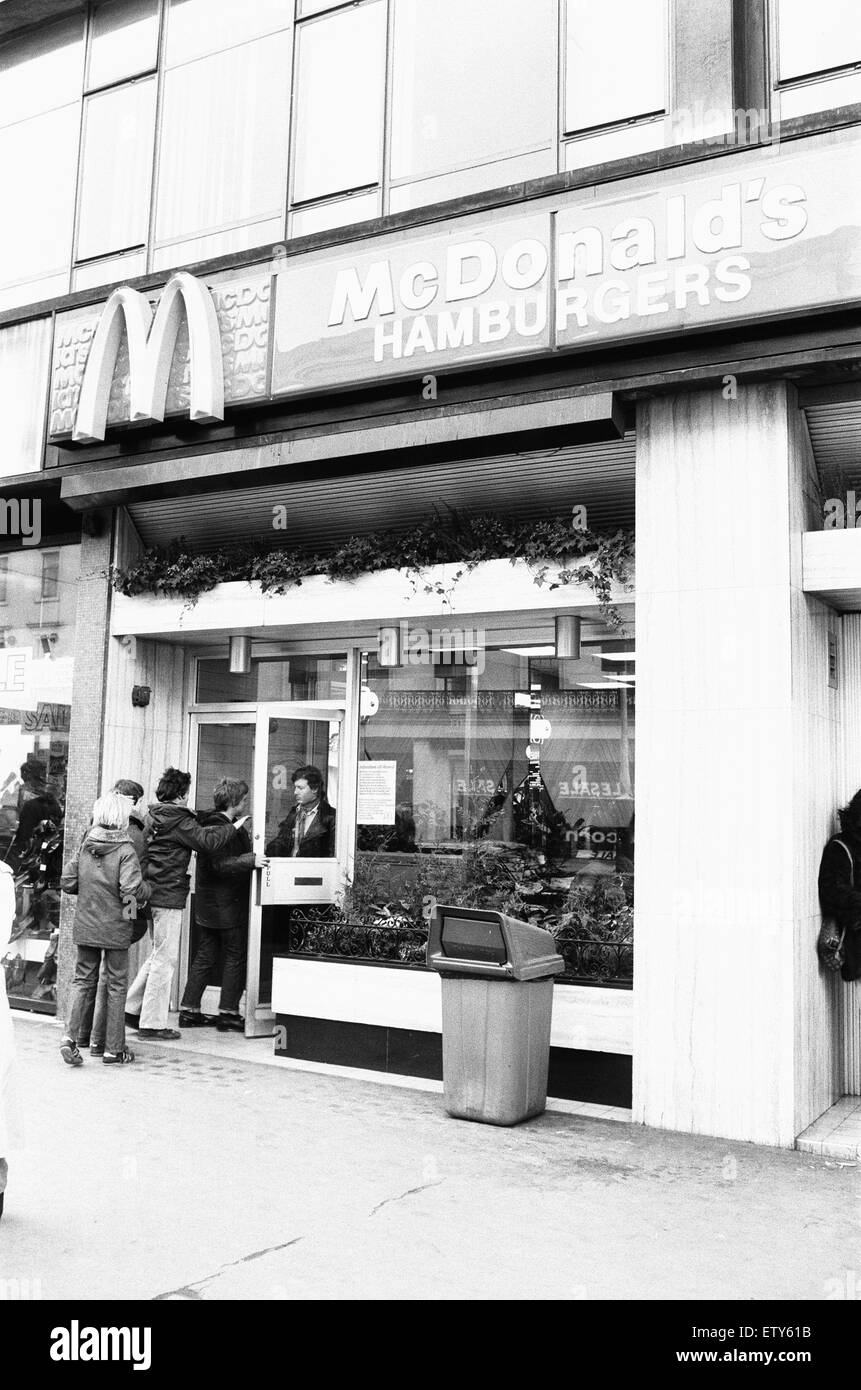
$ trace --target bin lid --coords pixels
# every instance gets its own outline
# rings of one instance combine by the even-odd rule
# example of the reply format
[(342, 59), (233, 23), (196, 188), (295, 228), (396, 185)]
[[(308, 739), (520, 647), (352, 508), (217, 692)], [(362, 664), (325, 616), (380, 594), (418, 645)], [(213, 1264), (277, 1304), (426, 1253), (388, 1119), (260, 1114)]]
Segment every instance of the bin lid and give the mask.
[(428, 965), (439, 972), (523, 981), (553, 976), (562, 972), (565, 966), (552, 933), (492, 909), (473, 909), (437, 904), (431, 920), (426, 957)]

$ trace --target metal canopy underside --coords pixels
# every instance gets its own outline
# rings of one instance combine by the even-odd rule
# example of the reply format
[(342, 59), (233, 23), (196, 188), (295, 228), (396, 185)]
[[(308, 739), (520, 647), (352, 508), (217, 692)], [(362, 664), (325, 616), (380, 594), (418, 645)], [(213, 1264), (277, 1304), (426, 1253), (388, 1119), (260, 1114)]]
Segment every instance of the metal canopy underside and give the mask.
[[(431, 514), (433, 507), (492, 512), (526, 519), (551, 514), (569, 514), (574, 505), (585, 505), (589, 526), (601, 529), (634, 524), (635, 433), (631, 430), (620, 440), (552, 448), (474, 460), (423, 464), (396, 470), (370, 470), (354, 476), (297, 482), (287, 480), (263, 487), (130, 503), (127, 508), (145, 545), (162, 544), (183, 536), (199, 552), (243, 540), (292, 541), (317, 548), (334, 546), (354, 534), (387, 529), (404, 529)], [(286, 507), (286, 528), (274, 529), (275, 508)]]
[(856, 489), (861, 496), (861, 400), (854, 400), (807, 406), (805, 411), (813, 450), (823, 488), (830, 495), (830, 486), (835, 485)]
[[(145, 545), (164, 544), (183, 535), (198, 552), (249, 539), (297, 542), (318, 548), (332, 547), (351, 535), (376, 530), (405, 528), (427, 516), (435, 506), (525, 517), (569, 513), (575, 504), (586, 506), (589, 525), (601, 530), (635, 523), (635, 432), (631, 429), (622, 439), (504, 454), (481, 459), (424, 463), (395, 470), (371, 469), (349, 477), (284, 482), (237, 490), (129, 503), (128, 510)], [(825, 490), (837, 483), (861, 493), (861, 400), (808, 405), (805, 410), (816, 465)], [(274, 508), (286, 507), (286, 529), (273, 529)]]

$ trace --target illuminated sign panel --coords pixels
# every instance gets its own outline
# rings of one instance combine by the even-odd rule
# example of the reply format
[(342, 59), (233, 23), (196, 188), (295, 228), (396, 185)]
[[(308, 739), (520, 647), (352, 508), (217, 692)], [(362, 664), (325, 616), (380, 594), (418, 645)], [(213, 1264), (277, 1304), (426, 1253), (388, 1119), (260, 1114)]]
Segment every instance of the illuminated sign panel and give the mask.
[(100, 440), (110, 428), (184, 413), (200, 423), (221, 419), (226, 405), (405, 378), (543, 354), (561, 353), (861, 304), (861, 138), (839, 131), (811, 140), (732, 154), (534, 201), (526, 211), (477, 214), (278, 260), (237, 280), (225, 272), (204, 283), (181, 271), (161, 291), (145, 295), (123, 286), (106, 303), (57, 315), (51, 383), (50, 438), (58, 442)]
[(552, 349), (577, 349), (692, 329), (759, 320), (861, 301), (861, 141), (819, 142), (812, 148), (774, 147), (756, 154), (738, 153), (685, 168), (631, 178), (538, 204), (546, 210), (519, 217), (451, 222), (443, 233), (405, 233), (364, 241), (341, 254), (331, 251), (283, 261), (277, 277), (272, 388), (274, 395), (432, 372)]

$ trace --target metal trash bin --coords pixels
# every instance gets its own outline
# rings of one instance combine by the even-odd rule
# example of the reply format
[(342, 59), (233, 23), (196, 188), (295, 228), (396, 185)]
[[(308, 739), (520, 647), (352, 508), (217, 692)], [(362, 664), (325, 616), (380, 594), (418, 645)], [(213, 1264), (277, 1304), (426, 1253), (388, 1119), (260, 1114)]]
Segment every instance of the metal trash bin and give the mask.
[(509, 1127), (544, 1112), (546, 1104), (554, 976), (565, 968), (551, 933), (495, 911), (437, 905), (431, 918), (426, 963), (441, 974), (444, 1104), (450, 1116)]

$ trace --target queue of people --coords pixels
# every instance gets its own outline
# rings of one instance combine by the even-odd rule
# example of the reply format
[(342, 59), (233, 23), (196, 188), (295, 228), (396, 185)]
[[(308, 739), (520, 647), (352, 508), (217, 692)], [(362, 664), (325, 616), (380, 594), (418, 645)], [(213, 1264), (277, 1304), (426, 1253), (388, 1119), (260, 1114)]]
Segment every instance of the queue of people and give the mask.
[[(198, 853), (197, 920), (202, 937), (190, 969), (180, 1015), (181, 1028), (213, 1024), (222, 1029), (245, 1029), (238, 1007), (244, 985), (248, 920), (249, 880), (254, 865), (265, 866), (265, 857), (255, 858), (244, 824), (248, 787), (245, 782), (223, 778), (214, 789), (214, 811), (198, 816), (187, 805), (191, 774), (168, 767), (158, 783), (156, 799), (143, 817), (143, 790), (139, 783), (124, 778), (94, 804), (92, 823), (60, 880), (63, 890), (78, 897), (72, 938), (78, 951), (66, 1031), (59, 1050), (65, 1063), (81, 1066), (83, 1046), (106, 1064), (123, 1065), (135, 1060), (125, 1041), (125, 1025), (134, 1026), (143, 1038), (176, 1040), (182, 1033), (167, 1026), (170, 997), (179, 951), (182, 915), (190, 889), (189, 865), (192, 853)], [(226, 948), (219, 1016), (202, 1015), (199, 1004), (216, 956), (220, 936)], [(152, 951), (128, 989), (128, 952), (133, 939), (148, 931), (152, 940)]]

